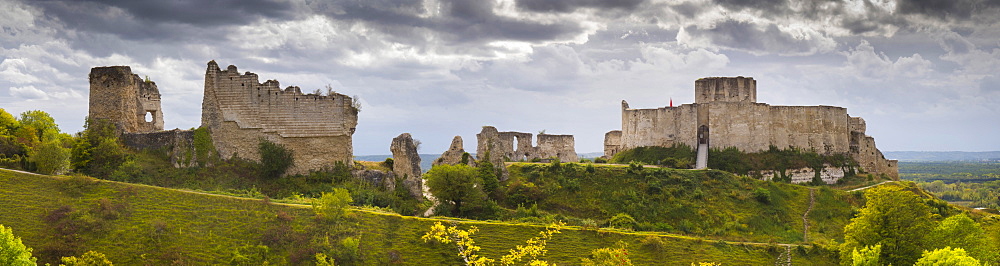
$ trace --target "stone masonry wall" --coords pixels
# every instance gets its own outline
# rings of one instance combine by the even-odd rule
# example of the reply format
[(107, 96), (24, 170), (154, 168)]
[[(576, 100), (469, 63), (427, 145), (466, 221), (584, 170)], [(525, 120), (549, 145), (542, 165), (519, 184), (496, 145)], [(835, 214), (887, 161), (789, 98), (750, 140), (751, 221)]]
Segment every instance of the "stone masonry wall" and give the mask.
[[(129, 66), (92, 67), (89, 77), (90, 82), (89, 111), (88, 117), (92, 119), (106, 119), (113, 122), (122, 131), (128, 133), (151, 132), (163, 130), (163, 119), (160, 104), (160, 94), (155, 82), (146, 82), (136, 74), (133, 74)], [(147, 112), (151, 117), (152, 121), (146, 122)]]
[(850, 117), (845, 108), (830, 106), (774, 106), (756, 102), (755, 82), (750, 78), (711, 78), (699, 79), (696, 83), (696, 103), (653, 109), (630, 109), (627, 102), (622, 101), (622, 129), (620, 135), (608, 133), (605, 140), (606, 157), (613, 156), (607, 151), (617, 151), (645, 146), (656, 146), (669, 147), (679, 142), (697, 148), (697, 128), (703, 125), (709, 128), (709, 146), (715, 148), (735, 147), (745, 152), (756, 152), (766, 150), (772, 145), (779, 148), (794, 147), (815, 151), (821, 154), (850, 154), (867, 172), (882, 173), (894, 178), (899, 176), (894, 161), (886, 160), (874, 145), (874, 139), (863, 134), (866, 128), (865, 121), (858, 117)]
[(604, 154), (603, 158), (609, 159), (615, 154), (621, 151), (621, 142), (622, 130), (613, 130), (605, 133), (604, 148)]
[(135, 149), (163, 149), (167, 152), (174, 167), (188, 167), (195, 166), (197, 162), (197, 154), (193, 142), (194, 131), (188, 130), (173, 129), (175, 130), (141, 133), (126, 133), (121, 136), (122, 143), (126, 146)]
[(235, 66), (230, 65), (226, 70), (221, 70), (215, 61), (210, 61), (206, 70), (205, 91), (202, 108), (202, 126), (210, 130), (213, 143), (223, 158), (239, 157), (259, 161), (258, 143), (263, 139), (285, 146), (293, 152), (295, 162), (286, 174), (297, 174), (332, 166), (337, 162), (350, 163), (353, 159), (352, 137), (357, 123), (357, 110), (352, 106), (353, 100), (348, 96), (341, 94), (324, 95), (302, 94), (298, 87), (279, 88), (279, 82), (272, 79), (260, 84), (256, 74), (248, 72), (240, 74)]
[(539, 134), (538, 146), (532, 146), (532, 134), (521, 132), (499, 132), (495, 127), (489, 126), (484, 126), (482, 130), (477, 136), (478, 145), (477, 150), (478, 159), (482, 160), (489, 153), (491, 163), (498, 165), (506, 161), (526, 161), (538, 158), (542, 159), (546, 158), (555, 157), (559, 158), (562, 162), (574, 162), (579, 160), (575, 150), (575, 143), (573, 135), (559, 135)]
[(752, 77), (734, 77), (736, 78), (726, 77), (709, 77), (696, 80), (695, 85), (696, 98), (695, 103), (722, 102), (737, 102), (752, 103), (756, 102), (756, 82)]

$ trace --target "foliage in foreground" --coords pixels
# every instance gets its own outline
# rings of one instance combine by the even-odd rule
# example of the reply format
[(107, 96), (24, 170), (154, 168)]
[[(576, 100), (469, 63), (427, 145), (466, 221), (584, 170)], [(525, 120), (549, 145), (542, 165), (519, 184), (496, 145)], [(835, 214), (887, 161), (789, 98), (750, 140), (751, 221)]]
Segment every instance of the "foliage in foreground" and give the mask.
[[(987, 236), (981, 226), (965, 214), (955, 214), (950, 211), (930, 208), (928, 203), (939, 201), (934, 199), (925, 200), (914, 192), (897, 185), (884, 185), (868, 189), (865, 193), (866, 205), (854, 219), (845, 228), (845, 241), (841, 247), (842, 264), (866, 265), (871, 262), (896, 265), (911, 265), (920, 259), (922, 251), (934, 249), (953, 248), (961, 248), (963, 254), (968, 250), (969, 256), (988, 261), (996, 261), (997, 245), (987, 240)], [(938, 223), (934, 217), (950, 216)], [(863, 261), (854, 261), (860, 257)], [(873, 258), (873, 254), (879, 257)]]
[[(483, 249), (477, 245), (471, 236), (477, 232), (479, 228), (472, 226), (467, 230), (459, 229), (456, 223), (451, 226), (445, 226), (437, 222), (431, 226), (429, 231), (421, 237), (425, 242), (430, 241), (434, 241), (445, 244), (454, 243), (459, 251), (458, 254), (463, 260), (466, 265), (482, 266), (489, 265), (495, 265), (497, 260), (482, 256), (477, 253)], [(546, 246), (548, 241), (555, 234), (561, 233), (561, 228), (566, 224), (559, 222), (550, 225), (540, 232), (538, 237), (526, 240), (524, 245), (518, 245), (513, 249), (509, 250), (507, 255), (502, 256), (499, 260), (499, 265), (514, 265), (523, 260), (525, 265), (539, 265), (537, 266), (550, 265), (545, 260), (538, 259), (547, 253)]]
[(24, 245), (19, 237), (14, 236), (12, 229), (0, 224), (0, 262), (2, 262), (6, 265), (18, 266), (25, 265), (35, 265), (37, 259), (32, 256), (32, 249)]

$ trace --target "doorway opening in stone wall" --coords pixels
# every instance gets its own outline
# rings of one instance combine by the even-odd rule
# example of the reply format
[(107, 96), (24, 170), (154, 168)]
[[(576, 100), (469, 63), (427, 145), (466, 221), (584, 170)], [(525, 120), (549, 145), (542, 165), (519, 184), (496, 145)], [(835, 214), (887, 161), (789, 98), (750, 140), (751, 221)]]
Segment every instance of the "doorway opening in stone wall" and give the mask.
[(701, 125), (698, 129), (698, 143), (701, 144), (708, 144), (709, 140), (709, 128), (705, 125)]
[(147, 111), (145, 114), (145, 122), (150, 123), (148, 122), (153, 122), (154, 116), (154, 115), (151, 111)]

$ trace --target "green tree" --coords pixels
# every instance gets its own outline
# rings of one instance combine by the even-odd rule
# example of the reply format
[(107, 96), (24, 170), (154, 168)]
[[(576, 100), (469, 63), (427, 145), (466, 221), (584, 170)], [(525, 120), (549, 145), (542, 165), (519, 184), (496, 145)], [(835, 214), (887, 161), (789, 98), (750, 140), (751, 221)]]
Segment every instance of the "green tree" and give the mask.
[(62, 264), (59, 266), (113, 266), (113, 264), (104, 254), (94, 251), (88, 251), (82, 255), (78, 258), (74, 256), (70, 257), (65, 257), (61, 258)]
[(987, 243), (985, 233), (981, 226), (963, 213), (949, 217), (942, 221), (931, 233), (929, 237), (934, 246), (938, 248), (948, 247), (964, 249), (969, 255), (982, 260), (989, 260), (995, 255), (992, 248), (989, 247), (994, 243)]
[(458, 216), (462, 211), (463, 203), (481, 200), (484, 196), (480, 179), (476, 169), (467, 165), (457, 164), (459, 165), (440, 165), (432, 167), (424, 176), (429, 190), (434, 196), (443, 201), (454, 203), (454, 208), (451, 214)]
[(351, 204), (353, 200), (348, 190), (341, 188), (334, 188), (332, 192), (323, 192), (320, 198), (313, 200), (313, 209), (315, 214), (321, 218), (330, 219), (339, 219), (343, 216), (345, 208)]
[(880, 259), (881, 245), (875, 245), (873, 246), (866, 246), (860, 250), (854, 249), (851, 256), (852, 266), (881, 266)]
[(947, 248), (938, 249), (931, 251), (924, 251), (922, 257), (916, 261), (915, 266), (977, 266), (982, 265), (979, 261), (974, 258), (967, 255), (965, 250), (958, 248), (951, 249), (953, 248), (945, 247)]
[(105, 178), (109, 176), (123, 164), (128, 158), (128, 152), (119, 142), (117, 129), (115, 125), (106, 119), (91, 119), (87, 118), (84, 127), (84, 131), (79, 133), (73, 146), (71, 152), (71, 165), (74, 170), (91, 176)]
[(60, 131), (54, 119), (46, 112), (38, 110), (31, 110), (29, 111), (21, 112), (19, 122), (22, 127), (29, 128), (35, 128), (37, 136), (40, 141), (45, 141), (54, 138)]
[(0, 108), (0, 136), (4, 136), (9, 135), (20, 126), (20, 123), (15, 119), (13, 115), (7, 112), (2, 108)]
[(32, 257), (32, 249), (25, 246), (19, 237), (14, 236), (11, 228), (0, 225), (0, 262), (5, 265), (19, 266), (28, 265), (36, 265), (36, 258)]
[(483, 160), (478, 162), (476, 167), (478, 172), (479, 177), (482, 181), (483, 185), (482, 187), (484, 192), (488, 195), (495, 195), (499, 188), (499, 180), (496, 169), (494, 168), (493, 164), (487, 161)]
[(59, 174), (63, 173), (69, 169), (70, 165), (71, 150), (64, 147), (62, 142), (56, 139), (45, 142), (36, 147), (29, 156), (29, 160), (35, 163), (39, 173), (46, 174)]
[(860, 210), (860, 214), (851, 221), (845, 228), (844, 242), (841, 248), (842, 264), (851, 264), (851, 254), (854, 250), (869, 246), (881, 245), (880, 261), (887, 264), (900, 265), (910, 265), (916, 261), (921, 251), (927, 247), (925, 235), (933, 229), (933, 224), (930, 211), (922, 199), (915, 194), (895, 186), (884, 185), (868, 189), (865, 194), (867, 201), (865, 207)]
[(259, 145), (259, 150), (261, 157), (261, 163), (260, 163), (262, 174), (268, 178), (277, 178), (282, 176), (288, 168), (295, 164), (292, 151), (287, 148), (283, 145), (277, 144), (261, 138)]

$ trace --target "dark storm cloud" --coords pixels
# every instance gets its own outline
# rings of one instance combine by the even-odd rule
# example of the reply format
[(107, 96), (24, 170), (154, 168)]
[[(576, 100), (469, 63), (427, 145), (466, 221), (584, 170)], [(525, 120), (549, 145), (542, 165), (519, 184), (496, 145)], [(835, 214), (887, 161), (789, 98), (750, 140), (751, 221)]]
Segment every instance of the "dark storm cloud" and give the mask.
[(707, 7), (690, 2), (686, 2), (671, 6), (670, 7), (672, 10), (688, 18), (693, 18), (702, 13)]
[(940, 19), (946, 19), (966, 20), (970, 18), (977, 12), (986, 9), (1000, 7), (1000, 0), (900, 0), (897, 4), (897, 11), (903, 14), (919, 14)]
[(187, 36), (196, 36), (210, 28), (229, 25), (241, 25), (263, 18), (288, 18), (293, 16), (292, 5), (288, 2), (273, 0), (182, 0), (160, 1), (127, 1), (94, 0), (90, 1), (31, 1), (25, 2), (42, 9), (45, 16), (59, 20), (69, 28), (89, 32), (111, 33), (124, 39), (135, 40), (153, 39), (157, 40), (188, 39)]
[[(583, 28), (574, 21), (559, 21), (552, 23), (537, 22), (525, 19), (497, 15), (493, 10), (495, 3), (488, 1), (466, 0), (449, 0), (441, 2), (441, 13), (434, 16), (420, 16), (427, 11), (415, 3), (410, 5), (388, 6), (366, 1), (352, 1), (327, 5), (313, 5), (313, 9), (334, 19), (353, 21), (363, 23), (370, 28), (387, 33), (403, 42), (420, 42), (430, 38), (443, 40), (452, 45), (475, 43), (482, 43), (498, 40), (507, 40), (533, 42), (538, 42), (563, 39), (581, 33)], [(428, 36), (423, 33), (429, 33), (435, 36)]]
[(515, 5), (520, 9), (535, 12), (556, 12), (563, 13), (572, 12), (580, 8), (620, 9), (628, 11), (633, 10), (640, 6), (646, 0), (518, 0)]
[(753, 53), (798, 54), (810, 54), (832, 48), (823, 36), (816, 35), (805, 38), (784, 32), (773, 24), (757, 24), (750, 22), (729, 19), (715, 23), (714, 27), (702, 29), (697, 26), (690, 26), (683, 28), (693, 41), (706, 41), (714, 45), (728, 48), (748, 51)]

